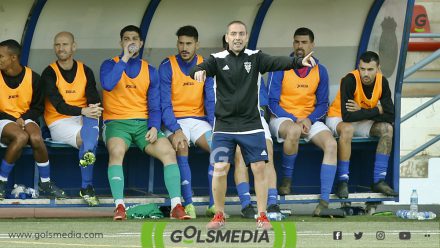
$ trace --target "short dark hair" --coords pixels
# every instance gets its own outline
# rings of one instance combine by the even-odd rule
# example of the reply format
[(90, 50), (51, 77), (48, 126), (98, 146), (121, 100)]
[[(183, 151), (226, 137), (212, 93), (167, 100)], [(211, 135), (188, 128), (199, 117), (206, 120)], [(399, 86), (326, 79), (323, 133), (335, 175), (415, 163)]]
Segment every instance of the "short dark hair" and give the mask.
[(371, 61), (375, 61), (377, 64), (378, 65), (380, 64), (379, 55), (376, 53), (372, 51), (366, 51), (360, 56), (360, 60), (366, 63), (370, 63)]
[(227, 31), (228, 31), (230, 26), (234, 24), (240, 24), (244, 26), (247, 34), (247, 27), (245, 23), (241, 21), (237, 20), (233, 20), (235, 21), (231, 21), (227, 26)]
[(141, 39), (142, 40), (141, 32), (139, 27), (132, 25), (127, 25), (129, 26), (125, 26), (122, 30), (121, 28), (120, 35), (120, 37), (121, 41), (125, 32), (137, 32), (139, 36)]
[(20, 58), (21, 54), (22, 47), (17, 41), (12, 39), (10, 39), (0, 42), (0, 46), (5, 47), (7, 47), (10, 52), (11, 53), (15, 55), (19, 58)]
[(297, 29), (296, 30), (294, 33), (294, 37), (298, 35), (308, 35), (310, 39), (311, 42), (314, 42), (314, 35), (313, 31), (308, 28), (304, 27), (301, 27)]
[(177, 30), (176, 35), (177, 36), (185, 36), (192, 37), (196, 40), (194, 41), (198, 41), (198, 32), (196, 28), (194, 26), (190, 25), (186, 25), (186, 26), (181, 27)]

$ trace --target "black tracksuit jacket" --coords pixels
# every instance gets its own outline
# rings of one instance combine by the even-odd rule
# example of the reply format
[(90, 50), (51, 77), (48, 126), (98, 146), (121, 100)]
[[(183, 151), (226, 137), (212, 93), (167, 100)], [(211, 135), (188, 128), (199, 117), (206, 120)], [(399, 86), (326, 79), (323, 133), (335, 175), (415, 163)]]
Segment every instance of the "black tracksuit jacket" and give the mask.
[(207, 77), (214, 77), (215, 103), (215, 115), (214, 132), (224, 132), (229, 133), (250, 132), (263, 129), (260, 117), (259, 104), (259, 88), (261, 80), (261, 74), (272, 71), (279, 71), (302, 67), (302, 58), (285, 56), (281, 57), (268, 55), (257, 50), (244, 49), (237, 55), (228, 50), (213, 54), (202, 63), (193, 67), (190, 74), (193, 79), (196, 71), (205, 70)]

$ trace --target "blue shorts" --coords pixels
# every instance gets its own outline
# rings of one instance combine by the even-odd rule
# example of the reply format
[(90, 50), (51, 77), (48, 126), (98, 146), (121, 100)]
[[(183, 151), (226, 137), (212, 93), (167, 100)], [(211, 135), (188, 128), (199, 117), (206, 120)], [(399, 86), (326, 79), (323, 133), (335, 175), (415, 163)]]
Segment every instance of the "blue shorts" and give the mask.
[(229, 163), (233, 163), (236, 149), (236, 146), (239, 145), (244, 159), (245, 164), (248, 166), (252, 163), (263, 161), (268, 162), (267, 148), (266, 145), (265, 132), (257, 132), (259, 133), (245, 134), (236, 134), (214, 133), (212, 140), (211, 159), (211, 163), (224, 162)]

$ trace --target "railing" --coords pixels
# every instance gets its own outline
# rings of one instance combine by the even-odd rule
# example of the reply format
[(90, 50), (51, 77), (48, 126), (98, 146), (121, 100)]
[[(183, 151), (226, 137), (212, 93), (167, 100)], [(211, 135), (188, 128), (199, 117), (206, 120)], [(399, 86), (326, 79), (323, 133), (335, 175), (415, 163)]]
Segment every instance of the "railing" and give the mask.
[[(440, 83), (440, 78), (428, 78), (406, 79), (408, 77), (440, 57), (440, 49), (438, 49), (427, 57), (423, 59), (414, 65), (406, 69), (404, 75), (404, 83), (418, 84), (419, 83)], [(418, 147), (411, 152), (406, 155), (401, 157), (400, 164), (411, 158), (417, 154), (435, 143), (440, 140), (440, 135), (438, 135), (424, 144)], [(440, 100), (440, 95), (436, 95), (435, 97), (418, 107), (400, 119), (402, 123), (426, 108), (431, 105)], [(434, 34), (426, 33), (411, 33), (409, 38), (440, 38), (440, 33), (432, 33)]]

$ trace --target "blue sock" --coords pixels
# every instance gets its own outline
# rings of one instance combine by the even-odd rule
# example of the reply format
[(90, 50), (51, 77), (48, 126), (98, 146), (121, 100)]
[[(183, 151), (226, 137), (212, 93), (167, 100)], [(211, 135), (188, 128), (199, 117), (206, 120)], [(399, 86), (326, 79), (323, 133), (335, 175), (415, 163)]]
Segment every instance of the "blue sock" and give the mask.
[(327, 202), (329, 202), (329, 196), (331, 191), (335, 176), (336, 172), (336, 165), (321, 164), (321, 172), (320, 176), (321, 180), (321, 199)]
[(283, 152), (282, 157), (282, 165), (281, 174), (282, 178), (291, 178), (293, 174), (293, 171), (295, 162), (297, 155), (297, 154), (288, 155)]
[(38, 167), (38, 169), (39, 175), (41, 179), (45, 179), (50, 178), (50, 165), (49, 161), (41, 163), (36, 162), (36, 164)]
[(249, 191), (250, 191), (250, 187), (248, 182), (243, 182), (239, 184), (238, 183), (237, 188), (238, 194), (242, 208), (242, 209), (246, 207), (247, 205), (251, 204), (251, 197)]
[(93, 178), (93, 170), (94, 166), (93, 165), (90, 165), (85, 167), (81, 166), (78, 167), (80, 167), (82, 180), (81, 186), (84, 190), (89, 185), (93, 186), (93, 182), (92, 184)]
[(0, 170), (0, 176), (5, 178), (7, 179), (14, 166), (14, 163), (10, 164), (8, 163), (3, 159), (1, 163)]
[(390, 155), (377, 153), (376, 155), (374, 167), (374, 183), (376, 183), (380, 180), (384, 180), (386, 176), (387, 173), (388, 163)]
[(83, 125), (80, 131), (81, 141), (82, 139), (82, 144), (80, 148), (79, 149), (79, 158), (82, 159), (84, 154), (89, 151), (93, 152), (95, 154), (96, 147), (98, 142), (99, 130), (99, 123), (98, 119), (91, 118), (84, 116), (82, 118), (83, 121)]
[(346, 183), (349, 179), (349, 169), (350, 161), (348, 161), (338, 160), (337, 169), (338, 180), (341, 181), (346, 181)]
[(177, 161), (180, 172), (181, 182), (181, 188), (182, 196), (184, 200), (184, 206), (185, 206), (193, 202), (192, 199), (191, 175), (191, 172), (188, 161), (188, 156), (177, 156)]
[(269, 206), (273, 204), (277, 204), (277, 198), (278, 192), (276, 188), (269, 188), (268, 191), (267, 207), (268, 206)]
[(209, 164), (208, 173), (209, 192), (209, 208), (213, 206), (214, 204), (214, 202), (212, 190), (212, 183), (214, 168), (213, 164)]

